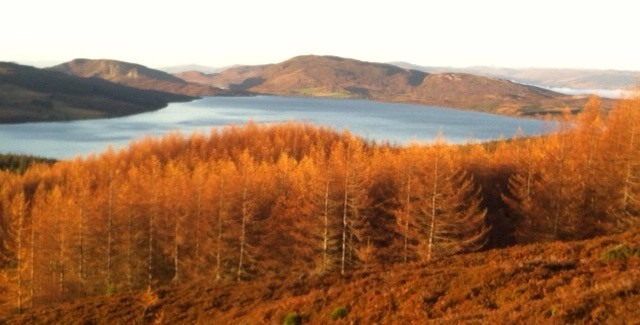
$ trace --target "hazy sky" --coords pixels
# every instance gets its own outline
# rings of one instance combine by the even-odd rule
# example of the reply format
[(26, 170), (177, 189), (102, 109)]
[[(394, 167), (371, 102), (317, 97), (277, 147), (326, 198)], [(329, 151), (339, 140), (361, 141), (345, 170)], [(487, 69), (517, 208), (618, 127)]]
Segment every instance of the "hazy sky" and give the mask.
[(327, 0), (316, 1), (294, 0), (214, 0), (200, 1), (82, 0), (10, 0), (2, 2), (0, 24), (0, 60), (34, 64), (69, 61), (74, 58), (107, 58), (139, 63), (155, 68), (167, 66), (194, 63), (216, 67), (234, 64), (257, 64), (277, 62), (302, 54), (334, 55), (378, 62), (405, 61), (422, 65), (445, 66), (462, 66), (483, 65), (517, 67), (557, 67), (640, 70), (640, 48), (637, 37), (640, 4), (635, 0), (583, 1), (561, 0), (468, 0), (379, 1)]

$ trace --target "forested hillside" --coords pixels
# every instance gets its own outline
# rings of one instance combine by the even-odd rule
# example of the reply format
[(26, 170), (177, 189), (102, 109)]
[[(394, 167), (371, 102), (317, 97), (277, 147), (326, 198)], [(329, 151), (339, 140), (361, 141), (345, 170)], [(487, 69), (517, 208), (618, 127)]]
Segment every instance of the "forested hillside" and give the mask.
[(142, 139), (126, 149), (49, 165), (34, 165), (22, 175), (0, 172), (0, 258), (3, 276), (1, 310), (12, 313), (58, 301), (185, 283), (194, 280), (228, 283), (252, 281), (262, 278), (314, 274), (350, 275), (376, 266), (412, 262), (445, 261), (457, 254), (521, 243), (581, 239), (622, 231), (637, 225), (640, 214), (640, 143), (637, 130), (640, 120), (640, 99), (622, 101), (606, 116), (601, 115), (598, 99), (592, 99), (582, 113), (549, 136), (537, 138), (520, 138), (487, 144), (447, 145), (443, 136), (432, 143), (398, 147), (366, 142), (347, 133), (293, 123), (268, 126), (252, 124), (212, 131), (208, 136), (171, 134), (159, 139)]

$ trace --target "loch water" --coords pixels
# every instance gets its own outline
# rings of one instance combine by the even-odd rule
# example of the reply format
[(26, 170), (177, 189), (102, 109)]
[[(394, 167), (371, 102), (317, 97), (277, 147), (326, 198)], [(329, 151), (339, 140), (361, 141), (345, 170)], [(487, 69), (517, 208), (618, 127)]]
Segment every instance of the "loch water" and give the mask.
[(188, 103), (174, 103), (156, 111), (118, 118), (61, 122), (46, 122), (0, 125), (0, 152), (27, 154), (61, 159), (102, 152), (109, 146), (116, 148), (124, 147), (133, 140), (148, 136), (158, 136), (173, 131), (179, 131), (185, 134), (196, 132), (208, 134), (212, 128), (219, 128), (228, 125), (241, 125), (251, 121), (258, 123), (273, 123), (295, 121), (330, 127), (339, 131), (346, 129), (352, 133), (367, 139), (401, 145), (411, 141), (429, 142), (441, 131), (448, 143), (463, 143), (469, 141), (484, 141), (511, 137), (518, 132), (524, 135), (536, 135), (548, 132), (550, 128), (546, 122), (533, 119), (514, 118), (477, 112), (430, 106), (345, 99), (296, 98), (273, 96), (251, 97), (208, 97)]

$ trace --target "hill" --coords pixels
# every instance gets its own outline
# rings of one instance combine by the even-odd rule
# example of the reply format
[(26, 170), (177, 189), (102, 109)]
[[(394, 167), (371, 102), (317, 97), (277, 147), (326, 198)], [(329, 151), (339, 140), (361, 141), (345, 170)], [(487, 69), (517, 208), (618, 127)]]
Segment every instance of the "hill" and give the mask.
[(97, 118), (121, 116), (159, 109), (165, 106), (170, 102), (187, 101), (195, 98), (187, 96), (155, 91), (135, 89), (96, 78), (81, 78), (54, 71), (15, 64), (0, 62), (0, 123), (11, 123), (41, 121), (52, 121)]
[[(231, 68), (216, 74), (209, 74), (190, 72), (178, 74), (183, 79), (224, 88), (244, 90), (258, 93), (288, 96), (300, 96), (346, 98), (364, 98), (373, 100), (406, 102), (476, 110), (511, 115), (521, 115), (542, 114), (561, 111), (565, 106), (575, 109), (582, 107), (586, 102), (586, 97), (565, 95), (540, 88), (498, 79), (457, 73), (431, 74), (416, 70), (402, 68), (389, 64), (374, 63), (336, 57), (307, 55), (296, 57), (281, 63), (259, 66), (244, 66)], [(609, 106), (610, 102), (604, 101), (605, 106)]]
[(537, 85), (554, 88), (567, 88), (581, 90), (612, 90), (627, 89), (637, 84), (640, 79), (640, 71), (608, 70), (584, 69), (564, 69), (542, 68), (526, 68), (520, 69), (479, 66), (464, 68), (422, 66), (404, 62), (394, 62), (393, 64), (409, 69), (413, 69), (430, 73), (466, 73), (494, 77), (511, 80), (521, 83)]
[(640, 241), (640, 232), (632, 231), (623, 234), (576, 242), (539, 244), (461, 255), (429, 263), (412, 263), (385, 268), (377, 267), (355, 273), (345, 277), (304, 275), (240, 283), (218, 284), (207, 281), (194, 282), (176, 287), (163, 287), (156, 290), (104, 296), (37, 309), (20, 316), (0, 318), (0, 323), (15, 324), (27, 322), (41, 324), (68, 323), (102, 324), (113, 323), (143, 324), (148, 323), (187, 324), (203, 323), (232, 324), (282, 324), (286, 316), (297, 321), (288, 324), (431, 324), (490, 323), (495, 324), (518, 323), (634, 323), (640, 321), (640, 260), (637, 247), (635, 253), (623, 254)]
[(142, 65), (113, 60), (101, 60), (75, 59), (75, 60), (49, 68), (54, 71), (58, 71), (80, 77), (94, 77), (135, 88), (151, 90), (155, 90), (177, 94), (193, 96), (227, 95), (228, 92), (218, 88), (189, 82), (162, 71), (151, 69)]

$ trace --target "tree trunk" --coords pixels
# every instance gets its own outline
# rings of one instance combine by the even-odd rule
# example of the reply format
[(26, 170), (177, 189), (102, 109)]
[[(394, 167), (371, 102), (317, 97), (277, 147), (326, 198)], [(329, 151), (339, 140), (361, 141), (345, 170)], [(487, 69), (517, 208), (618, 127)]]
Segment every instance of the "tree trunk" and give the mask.
[(347, 238), (348, 216), (347, 214), (348, 210), (347, 208), (348, 204), (348, 170), (345, 176), (344, 201), (343, 208), (343, 212), (342, 225), (343, 223), (342, 232), (342, 245), (341, 250), (342, 248), (341, 261), (341, 274), (344, 275), (345, 271), (347, 243)]
[(33, 307), (35, 292), (35, 260), (36, 240), (35, 242), (36, 234), (35, 235), (36, 224), (34, 219), (36, 215), (32, 213), (30, 239), (31, 239), (30, 246), (30, 291), (29, 296), (29, 302), (31, 310)]
[(23, 307), (22, 296), (23, 286), (22, 269), (23, 265), (22, 260), (22, 245), (23, 239), (22, 237), (24, 221), (24, 199), (19, 199), (23, 202), (20, 202), (20, 207), (18, 219), (17, 249), (17, 253), (16, 255), (17, 259), (18, 291), (18, 313), (22, 315)]
[(327, 179), (325, 191), (324, 212), (323, 219), (324, 223), (323, 236), (323, 270), (325, 271), (329, 268), (328, 261), (329, 255), (328, 257), (329, 233), (329, 214), (328, 216), (329, 210), (329, 182)]
[(246, 240), (246, 231), (248, 219), (247, 202), (247, 182), (245, 178), (242, 199), (242, 218), (241, 231), (239, 253), (239, 259), (237, 275), (237, 280), (239, 283), (242, 279), (242, 275), (244, 268), (243, 264), (244, 260)]
[(175, 219), (174, 234), (174, 245), (173, 249), (174, 261), (174, 275), (173, 282), (179, 283), (180, 279), (180, 267), (179, 269), (180, 262), (179, 257), (180, 259), (179, 252), (179, 238), (180, 226), (179, 228), (180, 222), (180, 213), (176, 214), (174, 213), (176, 220)]
[(112, 268), (113, 260), (113, 190), (113, 181), (110, 181), (109, 187), (108, 200), (108, 206), (107, 210), (108, 218), (108, 230), (107, 261), (107, 285), (110, 286), (113, 284), (113, 272)]
[(407, 191), (405, 207), (405, 223), (404, 244), (403, 248), (404, 252), (404, 263), (408, 263), (408, 251), (409, 225), (410, 213), (410, 209), (411, 179), (411, 172), (410, 170), (407, 179)]
[[(79, 221), (79, 252), (78, 269), (78, 273), (80, 281), (84, 284), (86, 270), (85, 269), (85, 232), (86, 227), (85, 222), (85, 216), (84, 207), (81, 206), (79, 213), (80, 220)], [(84, 202), (81, 202), (80, 205), (84, 204)]]
[(195, 230), (194, 239), (195, 243), (194, 252), (194, 256), (196, 263), (195, 270), (196, 274), (200, 274), (201, 269), (202, 265), (202, 261), (200, 259), (200, 234), (202, 207), (202, 184), (198, 184), (196, 199), (196, 205), (195, 226)]
[(433, 183), (433, 191), (431, 199), (431, 217), (429, 233), (428, 242), (428, 248), (427, 259), (428, 261), (432, 259), (433, 255), (434, 240), (436, 223), (437, 211), (436, 207), (438, 191), (438, 187), (439, 169), (438, 171), (439, 163), (439, 157), (436, 153), (435, 158), (434, 166)]
[(128, 243), (127, 252), (127, 284), (130, 290), (133, 288), (133, 244), (134, 246), (133, 239), (133, 227), (132, 223), (133, 221), (132, 214), (130, 211), (127, 216), (127, 245)]
[[(61, 219), (64, 217), (57, 220), (60, 233), (60, 239), (58, 259), (58, 286), (60, 297), (64, 298), (65, 286), (64, 280), (65, 276), (65, 258), (66, 260), (65, 251), (66, 239), (65, 226), (66, 220)], [(55, 211), (55, 214), (60, 214), (59, 201), (56, 199), (54, 204), (53, 211)]]
[(622, 205), (622, 210), (627, 218), (631, 216), (629, 212), (629, 206), (633, 198), (631, 189), (633, 184), (633, 160), (632, 155), (634, 150), (635, 130), (635, 126), (631, 128), (631, 133), (629, 141), (629, 153), (627, 159), (626, 170), (624, 182)]
[[(153, 272), (153, 254), (154, 250), (153, 245), (154, 235), (153, 237), (154, 231), (154, 226), (156, 215), (155, 207), (154, 206), (149, 216), (149, 223), (148, 228), (149, 226), (148, 245), (148, 261), (147, 278), (148, 290), (152, 290)], [(156, 204), (155, 200), (153, 204)]]
[(221, 280), (222, 274), (221, 275), (222, 257), (221, 258), (222, 251), (222, 243), (223, 227), (223, 223), (224, 205), (223, 207), (224, 193), (223, 191), (224, 187), (224, 180), (221, 175), (220, 180), (219, 189), (218, 210), (217, 227), (216, 250), (216, 281)]

